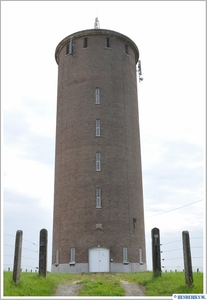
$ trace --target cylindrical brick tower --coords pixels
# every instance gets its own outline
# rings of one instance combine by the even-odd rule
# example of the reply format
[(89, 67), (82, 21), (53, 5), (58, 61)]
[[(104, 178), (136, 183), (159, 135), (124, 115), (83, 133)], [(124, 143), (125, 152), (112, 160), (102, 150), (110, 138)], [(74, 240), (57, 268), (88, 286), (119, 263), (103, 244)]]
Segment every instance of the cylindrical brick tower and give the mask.
[(146, 270), (145, 236), (144, 222), (141, 159), (139, 128), (136, 67), (139, 57), (139, 51), (134, 42), (126, 36), (114, 31), (96, 28), (77, 32), (68, 36), (59, 43), (56, 49), (55, 56), (58, 67), (58, 85), (56, 139), (54, 211), (53, 238), (52, 272), (66, 272), (70, 273), (85, 272), (138, 272)]

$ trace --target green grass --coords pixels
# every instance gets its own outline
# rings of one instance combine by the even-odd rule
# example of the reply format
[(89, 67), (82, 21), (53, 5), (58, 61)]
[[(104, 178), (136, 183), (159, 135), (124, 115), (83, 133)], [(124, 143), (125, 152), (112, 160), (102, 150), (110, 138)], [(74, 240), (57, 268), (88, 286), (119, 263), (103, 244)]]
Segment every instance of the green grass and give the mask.
[(178, 294), (185, 293), (192, 294), (203, 293), (203, 273), (193, 273), (193, 279), (194, 281), (192, 286), (188, 288), (185, 283), (185, 274), (182, 272), (178, 272), (162, 273), (161, 277), (154, 278), (152, 272), (145, 272), (141, 273), (122, 273), (120, 277), (132, 283), (139, 284), (144, 287), (145, 292), (145, 296), (172, 296), (172, 294)]
[(78, 295), (79, 296), (122, 296), (126, 295), (124, 290), (121, 286), (119, 279), (118, 279), (112, 274), (104, 274), (96, 273), (98, 274), (93, 274), (89, 275), (91, 280), (87, 282), (81, 290)]
[(38, 273), (30, 273), (22, 272), (20, 277), (20, 281), (17, 286), (12, 280), (12, 272), (4, 272), (4, 296), (52, 296), (55, 292), (58, 284), (65, 284), (70, 283), (76, 280), (80, 280), (82, 275), (78, 274), (76, 275), (70, 274), (52, 273), (48, 273), (46, 278), (38, 275)]
[(19, 284), (15, 284), (12, 279), (12, 272), (4, 272), (4, 296), (48, 296), (52, 295), (55, 291), (55, 285), (54, 278), (49, 276), (47, 278), (41, 277), (36, 273), (21, 273), (20, 280)]
[(40, 276), (36, 273), (27, 273), (25, 272), (21, 273), (19, 285), (15, 285), (12, 279), (12, 272), (4, 272), (4, 296), (53, 296), (59, 284), (68, 284), (78, 280), (78, 284), (84, 284), (83, 288), (80, 291), (78, 296), (124, 296), (124, 291), (120, 283), (120, 279), (133, 283), (138, 284), (142, 286), (146, 296), (172, 296), (172, 294), (179, 294), (183, 293), (194, 294), (203, 294), (203, 273), (193, 273), (193, 277), (194, 281), (192, 287), (187, 288), (185, 284), (184, 272), (178, 272), (162, 273), (161, 277), (154, 278), (152, 272), (132, 273), (100, 273), (90, 274), (86, 273), (80, 274), (70, 274), (48, 273), (46, 278)]

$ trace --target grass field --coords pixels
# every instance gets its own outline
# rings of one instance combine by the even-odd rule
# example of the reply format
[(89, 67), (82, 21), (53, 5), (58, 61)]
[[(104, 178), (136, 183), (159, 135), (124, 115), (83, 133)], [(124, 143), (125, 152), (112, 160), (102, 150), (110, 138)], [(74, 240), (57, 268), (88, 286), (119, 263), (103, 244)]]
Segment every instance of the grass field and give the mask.
[(27, 273), (25, 272), (21, 273), (20, 281), (18, 285), (15, 285), (12, 280), (12, 272), (4, 272), (4, 289), (3, 296), (53, 296), (58, 284), (68, 284), (78, 280), (80, 284), (84, 284), (78, 296), (124, 296), (124, 291), (120, 283), (120, 279), (143, 286), (145, 291), (145, 296), (172, 296), (172, 294), (179, 294), (183, 293), (196, 294), (203, 294), (203, 273), (193, 273), (194, 282), (192, 287), (188, 288), (185, 285), (184, 273), (180, 272), (162, 273), (162, 277), (154, 278), (152, 272), (134, 273), (116, 273), (74, 274), (70, 274), (48, 273), (46, 278), (40, 276), (36, 273)]

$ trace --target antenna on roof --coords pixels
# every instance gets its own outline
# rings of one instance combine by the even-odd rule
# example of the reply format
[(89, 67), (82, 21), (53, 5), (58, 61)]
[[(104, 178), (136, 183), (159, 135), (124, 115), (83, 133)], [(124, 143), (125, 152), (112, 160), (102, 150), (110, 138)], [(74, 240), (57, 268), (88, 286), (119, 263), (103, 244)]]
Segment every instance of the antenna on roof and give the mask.
[(100, 27), (100, 23), (98, 19), (98, 17), (95, 18), (94, 29), (99, 29)]

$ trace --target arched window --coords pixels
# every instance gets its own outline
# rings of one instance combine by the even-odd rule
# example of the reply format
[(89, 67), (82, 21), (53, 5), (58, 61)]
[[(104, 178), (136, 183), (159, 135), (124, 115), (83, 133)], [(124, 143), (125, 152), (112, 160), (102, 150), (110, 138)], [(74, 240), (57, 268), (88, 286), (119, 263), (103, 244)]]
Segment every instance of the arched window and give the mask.
[(101, 171), (101, 167), (100, 156), (100, 152), (96, 152), (96, 171)]
[(100, 104), (100, 89), (101, 88), (97, 87), (95, 89), (95, 104)]
[(96, 119), (96, 136), (100, 136), (100, 119)]
[(99, 187), (97, 188), (96, 189), (96, 208), (101, 208), (101, 188)]

